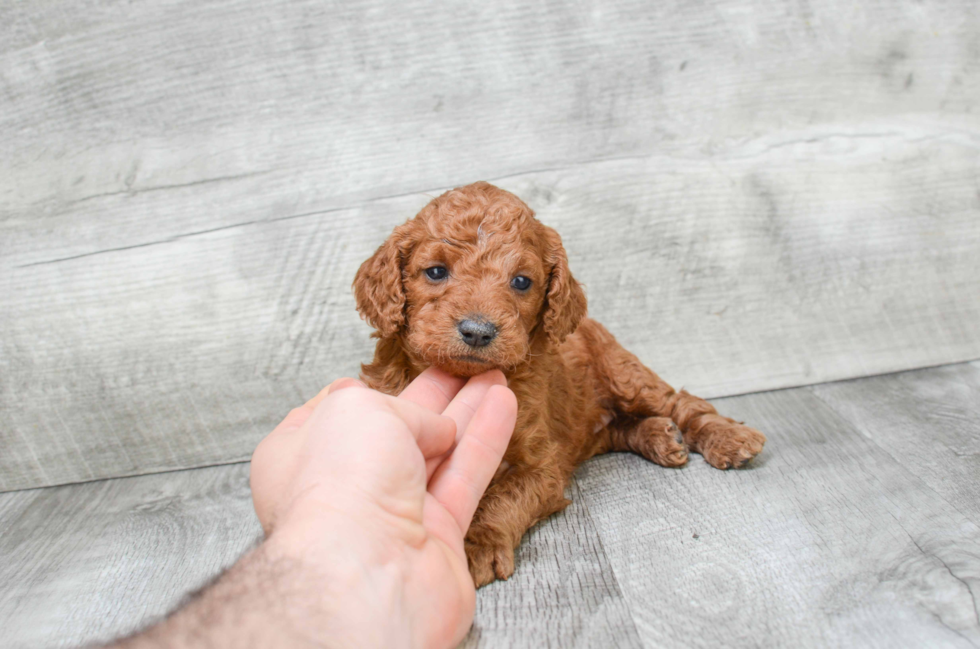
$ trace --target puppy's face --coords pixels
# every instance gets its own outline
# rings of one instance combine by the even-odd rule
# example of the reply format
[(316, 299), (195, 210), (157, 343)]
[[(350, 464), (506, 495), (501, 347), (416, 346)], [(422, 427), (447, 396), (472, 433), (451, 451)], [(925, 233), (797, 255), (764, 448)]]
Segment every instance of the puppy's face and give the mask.
[(413, 251), (403, 270), (407, 322), (406, 341), (411, 351), (427, 364), (438, 366), (454, 374), (468, 376), (493, 368), (512, 368), (527, 358), (531, 334), (540, 321), (548, 278), (540, 243), (529, 229), (511, 227), (489, 218), (479, 223), (433, 223), (434, 229), (448, 236), (439, 238), (425, 237)]
[(377, 329), (382, 337), (401, 335), (408, 354), (425, 365), (434, 365), (460, 376), (470, 376), (495, 368), (509, 370), (528, 360), (533, 335), (544, 334), (557, 344), (573, 330), (586, 311), (584, 296), (569, 272), (558, 234), (535, 220), (530, 209), (513, 195), (483, 182), (448, 192), (431, 202), (416, 218), (399, 227), (374, 256), (362, 265), (354, 284), (359, 310)]

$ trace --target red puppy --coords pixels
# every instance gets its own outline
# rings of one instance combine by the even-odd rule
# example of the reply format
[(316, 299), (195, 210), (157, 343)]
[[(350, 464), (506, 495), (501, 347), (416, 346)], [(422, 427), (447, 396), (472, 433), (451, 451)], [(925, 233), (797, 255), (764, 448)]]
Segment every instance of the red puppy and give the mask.
[(483, 498), (465, 540), (471, 573), (477, 586), (508, 577), (514, 572), (514, 551), (527, 529), (570, 504), (563, 493), (577, 465), (598, 453), (629, 450), (663, 466), (674, 467), (686, 464), (689, 450), (700, 454), (716, 469), (741, 466), (763, 449), (764, 434), (718, 414), (708, 402), (683, 391), (678, 393), (620, 345), (602, 325), (586, 317), (586, 298), (570, 271), (559, 234), (537, 221), (531, 209), (514, 195), (482, 181), (447, 192), (430, 202), (416, 217), (396, 228), (391, 236), (359, 270), (353, 283), (359, 312), (377, 331), (378, 341), (373, 362), (362, 367), (362, 378), (370, 387), (395, 395), (431, 364), (459, 376), (472, 376), (496, 367), (504, 372), (520, 404), (517, 426), (502, 465)]

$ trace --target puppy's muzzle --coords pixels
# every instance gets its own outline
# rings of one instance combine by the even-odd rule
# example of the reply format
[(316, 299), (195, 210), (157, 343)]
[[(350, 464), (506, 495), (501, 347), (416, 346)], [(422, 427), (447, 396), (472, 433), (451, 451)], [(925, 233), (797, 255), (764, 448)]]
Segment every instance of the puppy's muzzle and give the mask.
[(484, 347), (490, 344), (497, 335), (497, 330), (494, 324), (482, 318), (476, 318), (472, 319), (466, 319), (459, 322), (457, 327), (461, 337), (464, 342), (471, 347), (477, 348)]

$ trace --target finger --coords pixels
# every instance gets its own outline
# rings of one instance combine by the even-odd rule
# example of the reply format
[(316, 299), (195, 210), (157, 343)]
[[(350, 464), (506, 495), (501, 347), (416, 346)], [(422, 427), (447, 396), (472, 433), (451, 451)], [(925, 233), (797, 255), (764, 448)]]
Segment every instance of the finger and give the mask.
[(443, 415), (452, 418), (457, 424), (457, 440), (465, 432), (478, 408), (486, 396), (490, 388), (495, 385), (506, 386), (507, 382), (501, 370), (491, 370), (470, 379), (442, 412)]
[(442, 370), (434, 367), (430, 367), (424, 371), (407, 387), (400, 393), (399, 398), (407, 400), (438, 413), (442, 413), (456, 394), (464, 385), (465, 379), (453, 376)]
[(287, 415), (271, 433), (276, 436), (286, 433), (290, 433), (301, 428), (318, 404), (331, 393), (350, 387), (365, 387), (363, 383), (356, 379), (346, 377), (337, 379), (323, 389), (314, 397), (301, 406), (293, 409)]
[(269, 435), (275, 437), (285, 434), (289, 434), (301, 428), (312, 413), (312, 409), (305, 406), (301, 406), (291, 410)]
[[(456, 422), (456, 441), (457, 443), (492, 385), (506, 385), (506, 379), (500, 370), (491, 370), (491, 371), (472, 377), (453, 399), (443, 412), (443, 416), (448, 416)], [(431, 458), (426, 461), (427, 479), (431, 477), (440, 464), (446, 459), (445, 455)]]
[(388, 397), (389, 406), (407, 426), (412, 433), (420, 450), (425, 458), (443, 455), (452, 447), (456, 437), (456, 424), (451, 418), (443, 416), (415, 403), (397, 398)]
[(314, 397), (305, 403), (303, 407), (308, 407), (311, 411), (325, 398), (330, 394), (351, 387), (366, 387), (364, 383), (356, 379), (348, 377), (343, 377), (335, 380), (323, 389)]
[(411, 434), (424, 458), (445, 453), (453, 444), (456, 434), (455, 422), (451, 419), (414, 403), (365, 388), (351, 386), (330, 396), (316, 408), (305, 428), (313, 432), (325, 430), (351, 430), (379, 437), (370, 443), (385, 443), (384, 436), (406, 430)]
[(495, 385), (490, 387), (484, 399), (451, 455), (436, 472), (429, 484), (428, 491), (452, 514), (463, 534), (467, 530), (480, 499), (501, 462), (514, 429), (517, 413), (517, 401), (513, 393), (506, 387)]

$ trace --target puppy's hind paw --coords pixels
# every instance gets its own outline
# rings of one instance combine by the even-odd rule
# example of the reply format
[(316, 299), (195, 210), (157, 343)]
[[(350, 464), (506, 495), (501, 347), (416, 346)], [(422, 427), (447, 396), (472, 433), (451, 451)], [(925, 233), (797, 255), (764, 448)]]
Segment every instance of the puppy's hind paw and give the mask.
[(759, 431), (739, 423), (723, 420), (719, 416), (719, 421), (712, 421), (701, 429), (698, 442), (698, 450), (709, 464), (718, 469), (738, 468), (743, 466), (762, 451), (767, 438)]

